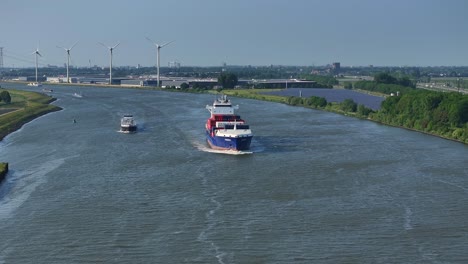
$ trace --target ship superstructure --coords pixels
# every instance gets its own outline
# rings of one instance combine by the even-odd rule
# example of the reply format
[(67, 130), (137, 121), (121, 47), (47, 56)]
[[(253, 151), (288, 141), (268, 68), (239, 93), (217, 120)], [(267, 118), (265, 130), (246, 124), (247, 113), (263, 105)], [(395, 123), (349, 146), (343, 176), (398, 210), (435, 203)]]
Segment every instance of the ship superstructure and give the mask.
[(124, 133), (133, 133), (137, 131), (137, 125), (135, 121), (134, 120), (132, 115), (124, 115), (121, 119), (121, 127), (120, 131)]

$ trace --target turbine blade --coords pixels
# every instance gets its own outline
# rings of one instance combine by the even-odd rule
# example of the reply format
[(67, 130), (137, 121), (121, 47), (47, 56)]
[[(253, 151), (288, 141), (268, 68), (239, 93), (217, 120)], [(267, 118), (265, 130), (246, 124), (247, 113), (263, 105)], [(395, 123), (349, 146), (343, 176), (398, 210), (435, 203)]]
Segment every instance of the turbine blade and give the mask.
[(76, 43), (77, 45), (79, 41), (78, 41), (74, 44), (73, 44), (69, 50), (72, 50), (76, 45)]
[(156, 48), (160, 48), (160, 45), (158, 44), (154, 41), (148, 37), (145, 38), (150, 41)]
[(41, 57), (43, 56), (38, 52), (40, 51), (36, 51), (36, 54), (40, 56)]
[(104, 44), (100, 42), (97, 43), (103, 46), (108, 49), (110, 49), (110, 47), (109, 47)]
[(116, 45), (111, 48), (114, 49), (118, 46), (120, 45), (120, 40)]
[(174, 42), (176, 40), (172, 40), (174, 41), (171, 41), (160, 46), (161, 48), (170, 44)]
[(60, 48), (67, 50), (65, 48), (57, 45), (57, 46), (55, 47)]
[(146, 36), (144, 37), (153, 44), (156, 44), (153, 40)]

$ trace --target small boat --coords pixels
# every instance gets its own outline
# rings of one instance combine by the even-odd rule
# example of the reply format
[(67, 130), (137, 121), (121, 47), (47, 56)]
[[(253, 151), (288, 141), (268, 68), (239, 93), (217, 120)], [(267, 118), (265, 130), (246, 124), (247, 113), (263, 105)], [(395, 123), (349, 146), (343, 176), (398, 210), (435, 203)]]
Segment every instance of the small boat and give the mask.
[(49, 89), (43, 88), (42, 91), (48, 93), (54, 92), (53, 91), (53, 89)]
[(73, 95), (74, 97), (81, 98), (83, 97), (81, 93), (80, 94), (75, 92)]
[(32, 83), (28, 83), (27, 86), (41, 87), (43, 85), (41, 83), (37, 82), (30, 82)]
[(124, 115), (121, 120), (121, 127), (120, 132), (125, 133), (133, 133), (137, 131), (137, 125), (135, 121), (134, 120), (132, 115)]

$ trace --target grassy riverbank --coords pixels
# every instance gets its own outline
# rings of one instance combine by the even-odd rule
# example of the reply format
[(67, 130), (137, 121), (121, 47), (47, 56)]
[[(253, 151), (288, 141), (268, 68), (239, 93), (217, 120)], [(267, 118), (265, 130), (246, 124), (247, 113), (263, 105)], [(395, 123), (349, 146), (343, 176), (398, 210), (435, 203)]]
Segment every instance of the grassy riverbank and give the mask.
[(61, 110), (61, 108), (50, 104), (56, 99), (40, 93), (16, 90), (1, 89), (8, 91), (11, 96), (11, 103), (7, 104), (4, 102), (0, 102), (0, 141), (8, 134), (17, 130), (27, 123), (38, 117), (51, 112)]
[[(61, 110), (62, 108), (49, 104), (56, 99), (46, 95), (34, 92), (0, 89), (8, 91), (11, 97), (11, 103), (0, 102), (0, 140), (10, 133), (15, 131), (22, 127), (26, 123), (40, 116), (50, 112)], [(4, 163), (0, 162), (0, 183), (4, 178), (8, 171), (8, 163)]]

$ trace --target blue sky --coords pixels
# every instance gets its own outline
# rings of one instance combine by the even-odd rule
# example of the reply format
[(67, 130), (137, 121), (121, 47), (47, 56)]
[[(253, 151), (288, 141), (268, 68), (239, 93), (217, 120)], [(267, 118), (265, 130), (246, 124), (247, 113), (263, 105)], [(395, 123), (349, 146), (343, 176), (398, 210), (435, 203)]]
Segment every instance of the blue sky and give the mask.
[(63, 65), (66, 60), (65, 51), (55, 46), (71, 47), (76, 41), (80, 41), (72, 51), (72, 64), (76, 66), (88, 66), (90, 60), (92, 65), (108, 66), (109, 54), (98, 42), (102, 42), (109, 46), (122, 42), (114, 52), (114, 66), (131, 65), (152, 66), (156, 64), (156, 50), (145, 36), (161, 44), (169, 41), (176, 40), (161, 50), (161, 65), (166, 67), (169, 61), (179, 61), (182, 65), (199, 66), (218, 66), (225, 62), (229, 65), (323, 65), (338, 61), (344, 66), (440, 66), (445, 65), (468, 66), (468, 1), (464, 0), (229, 0), (93, 0), (3, 0), (0, 4), (0, 47), (4, 47), (4, 67), (33, 67), (34, 56), (30, 54), (38, 47), (43, 56), (40, 60), (41, 64)]

